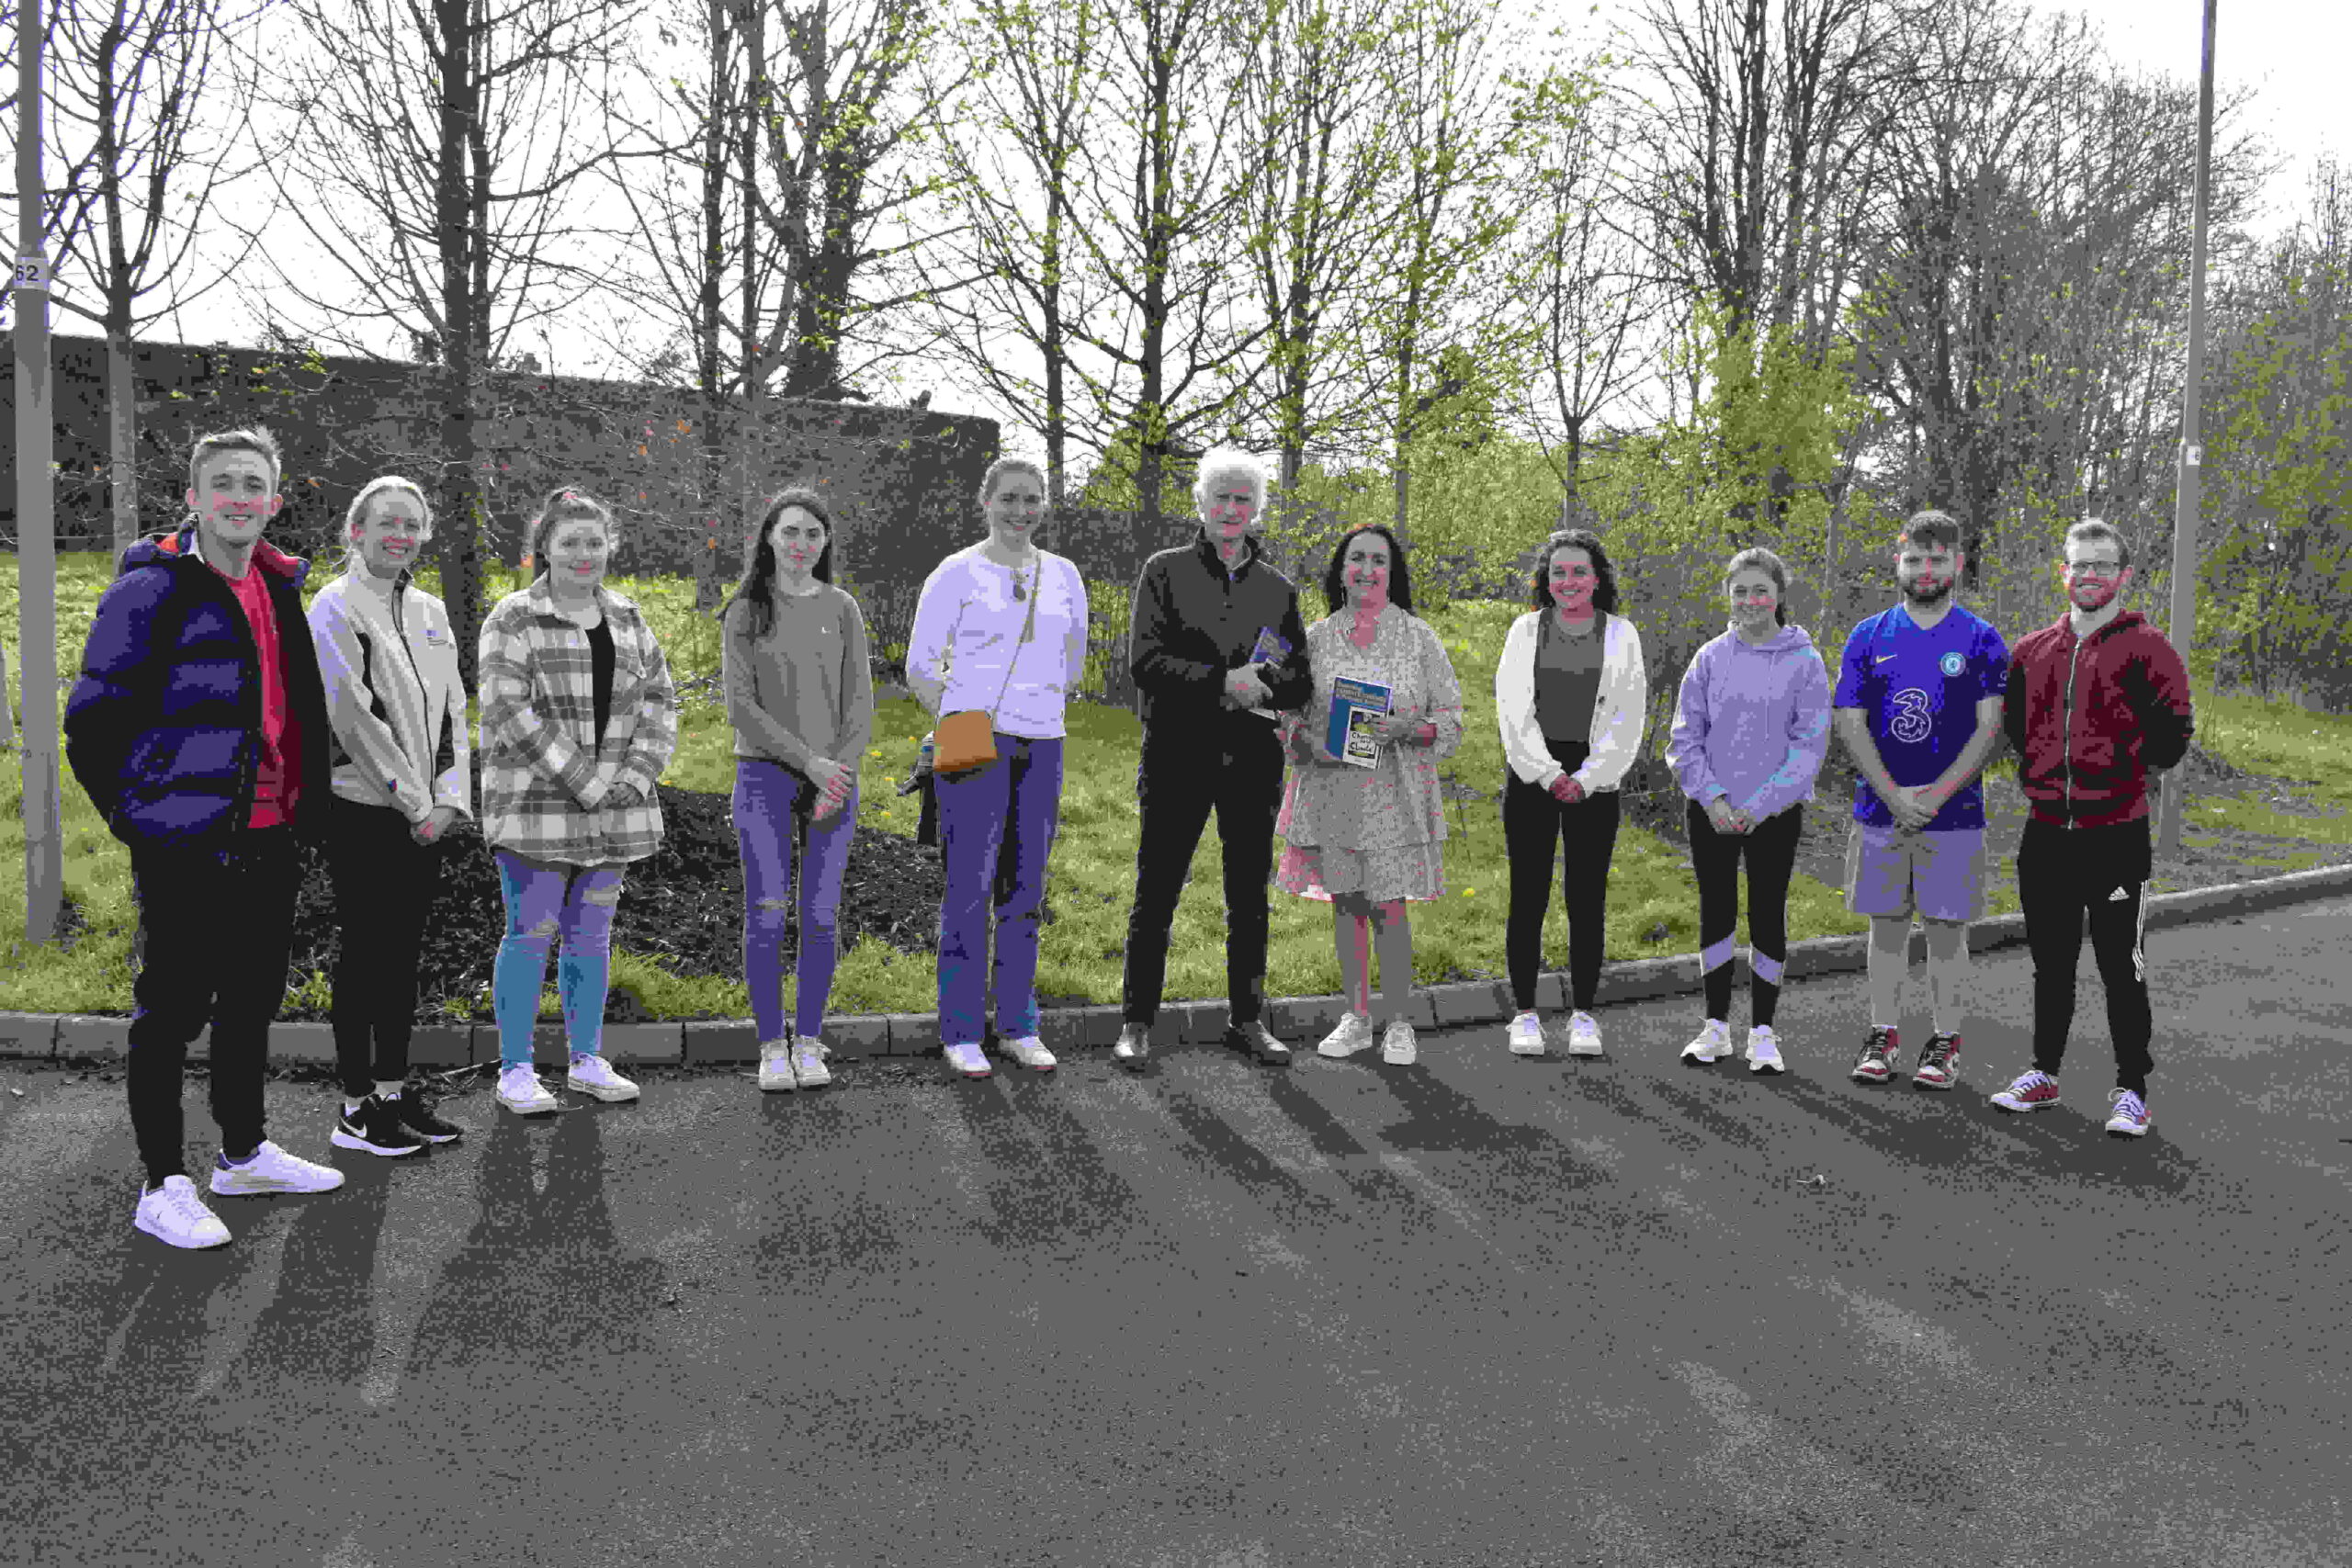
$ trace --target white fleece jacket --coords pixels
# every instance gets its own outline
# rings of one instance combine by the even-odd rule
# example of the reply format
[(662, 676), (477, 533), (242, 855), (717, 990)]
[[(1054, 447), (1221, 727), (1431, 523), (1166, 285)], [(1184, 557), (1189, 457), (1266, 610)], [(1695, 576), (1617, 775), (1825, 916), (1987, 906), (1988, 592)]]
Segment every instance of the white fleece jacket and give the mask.
[(445, 608), (436, 598), (409, 585), (405, 574), (390, 588), (365, 579), (365, 566), (356, 564), (318, 593), (308, 612), (334, 730), (332, 791), (342, 798), (396, 809), (412, 823), (420, 822), (438, 805), (469, 817), (471, 770), (465, 698), (456, 649)]
[[(1573, 775), (1586, 795), (1616, 789), (1636, 757), (1645, 727), (1647, 690), (1645, 666), (1639, 635), (1631, 621), (1611, 613), (1604, 617), (1601, 678), (1594, 705), (1588, 761)], [(1538, 719), (1535, 689), (1535, 662), (1542, 612), (1531, 610), (1512, 622), (1495, 676), (1496, 712), (1505, 756), (1515, 775), (1546, 791), (1566, 772), (1552, 757)]]

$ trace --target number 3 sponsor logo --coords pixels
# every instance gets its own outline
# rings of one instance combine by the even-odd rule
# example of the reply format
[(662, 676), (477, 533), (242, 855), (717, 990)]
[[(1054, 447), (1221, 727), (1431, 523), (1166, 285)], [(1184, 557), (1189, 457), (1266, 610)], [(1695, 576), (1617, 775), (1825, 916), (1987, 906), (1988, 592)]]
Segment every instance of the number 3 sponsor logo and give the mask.
[(1907, 743), (1919, 743), (1928, 739), (1932, 727), (1932, 715), (1928, 693), (1923, 688), (1912, 687), (1893, 693), (1891, 700), (1894, 711), (1889, 726), (1889, 732), (1894, 739)]

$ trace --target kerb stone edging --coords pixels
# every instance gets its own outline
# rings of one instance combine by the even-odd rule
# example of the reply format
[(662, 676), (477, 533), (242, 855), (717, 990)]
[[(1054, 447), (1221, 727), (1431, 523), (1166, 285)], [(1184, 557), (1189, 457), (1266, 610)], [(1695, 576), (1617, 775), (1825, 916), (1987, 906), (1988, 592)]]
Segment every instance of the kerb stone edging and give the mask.
[[(2352, 863), (2221, 886), (2161, 895), (2148, 901), (2145, 924), (2151, 930), (2242, 916), (2352, 890)], [(749, 1020), (608, 1024), (603, 1032), (606, 1053), (616, 1063), (707, 1065), (754, 1060), (757, 1038)], [(74, 1057), (119, 1060), (127, 1052), (128, 1019), (113, 1016), (46, 1014), (0, 1010), (0, 1058)], [(937, 1052), (936, 1018), (932, 1014), (846, 1015), (831, 1020), (827, 1039), (837, 1060)], [(1416, 1022), (1426, 1029), (1507, 1021), (1512, 1008), (1507, 982), (1483, 979), (1423, 987), (1416, 994)], [(1600, 1001), (1622, 1002), (1690, 994), (1700, 988), (1698, 956), (1687, 953), (1613, 964), (1603, 970)], [(499, 1043), (494, 1025), (418, 1025), (411, 1059), (424, 1068), (495, 1064)], [(1040, 1031), (1052, 1043), (1070, 1050), (1106, 1046), (1115, 1039), (1122, 1016), (1118, 1007), (1044, 1009)], [(1791, 978), (1853, 972), (1864, 967), (1867, 938), (1860, 934), (1813, 939), (1792, 944), (1785, 971)], [(1163, 1003), (1154, 1035), (1162, 1043), (1215, 1042), (1227, 1023), (1227, 1007), (1218, 1000)], [(1337, 1024), (1342, 999), (1335, 996), (1269, 998), (1268, 1023), (1281, 1035), (1311, 1037)], [(332, 1031), (322, 1023), (278, 1023), (270, 1031), (269, 1055), (274, 1062), (334, 1064)], [(1972, 926), (1971, 951), (1989, 951), (2024, 942), (2022, 916), (2012, 914), (1986, 919)], [(536, 1032), (534, 1055), (543, 1065), (560, 1066), (564, 1058), (561, 1025), (543, 1022)], [(1566, 1008), (1562, 976), (1549, 971), (1538, 979), (1538, 1006), (1555, 1012)], [(1922, 960), (1925, 938), (1914, 932), (1910, 957)], [(200, 1036), (188, 1054), (202, 1060), (206, 1043)]]

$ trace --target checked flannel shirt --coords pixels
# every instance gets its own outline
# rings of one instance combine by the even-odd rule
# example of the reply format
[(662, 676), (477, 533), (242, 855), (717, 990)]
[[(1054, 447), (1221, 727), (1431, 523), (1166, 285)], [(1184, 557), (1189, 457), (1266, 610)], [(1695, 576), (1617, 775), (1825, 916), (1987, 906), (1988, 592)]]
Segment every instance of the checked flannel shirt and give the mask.
[[(596, 593), (614, 643), (614, 672), (607, 730), (600, 751), (594, 744), (594, 671), (588, 633), (557, 613), (545, 578), (501, 601), (483, 624), (479, 648), (482, 829), (487, 841), (535, 860), (581, 865), (633, 862), (653, 854), (663, 833), (654, 786), (673, 753), (677, 729), (677, 695), (662, 652), (635, 603), (601, 586)], [(641, 798), (623, 807), (603, 805), (608, 791), (621, 782), (636, 785)]]

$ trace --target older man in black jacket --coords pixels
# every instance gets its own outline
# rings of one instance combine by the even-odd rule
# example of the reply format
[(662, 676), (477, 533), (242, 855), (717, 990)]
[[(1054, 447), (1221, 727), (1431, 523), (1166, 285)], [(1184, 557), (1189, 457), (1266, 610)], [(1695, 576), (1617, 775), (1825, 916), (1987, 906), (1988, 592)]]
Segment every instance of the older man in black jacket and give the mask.
[(1266, 1029), (1261, 1019), (1269, 920), (1268, 896), (1283, 762), (1272, 713), (1305, 706), (1312, 692), (1296, 588), (1267, 561), (1249, 530), (1264, 506), (1263, 468), (1248, 453), (1219, 447), (1203, 456), (1194, 489), (1203, 528), (1193, 545), (1155, 554), (1145, 566), (1133, 598), (1130, 665), (1141, 694), (1143, 741), (1137, 784), (1141, 818), (1136, 897), (1131, 916), (1124, 980), (1124, 1025), (1113, 1055), (1130, 1067), (1145, 1062), (1161, 995), (1173, 912), (1211, 808), (1216, 811), (1223, 851), (1230, 1019), (1225, 1043), (1271, 1064), (1287, 1064), (1291, 1052)]

